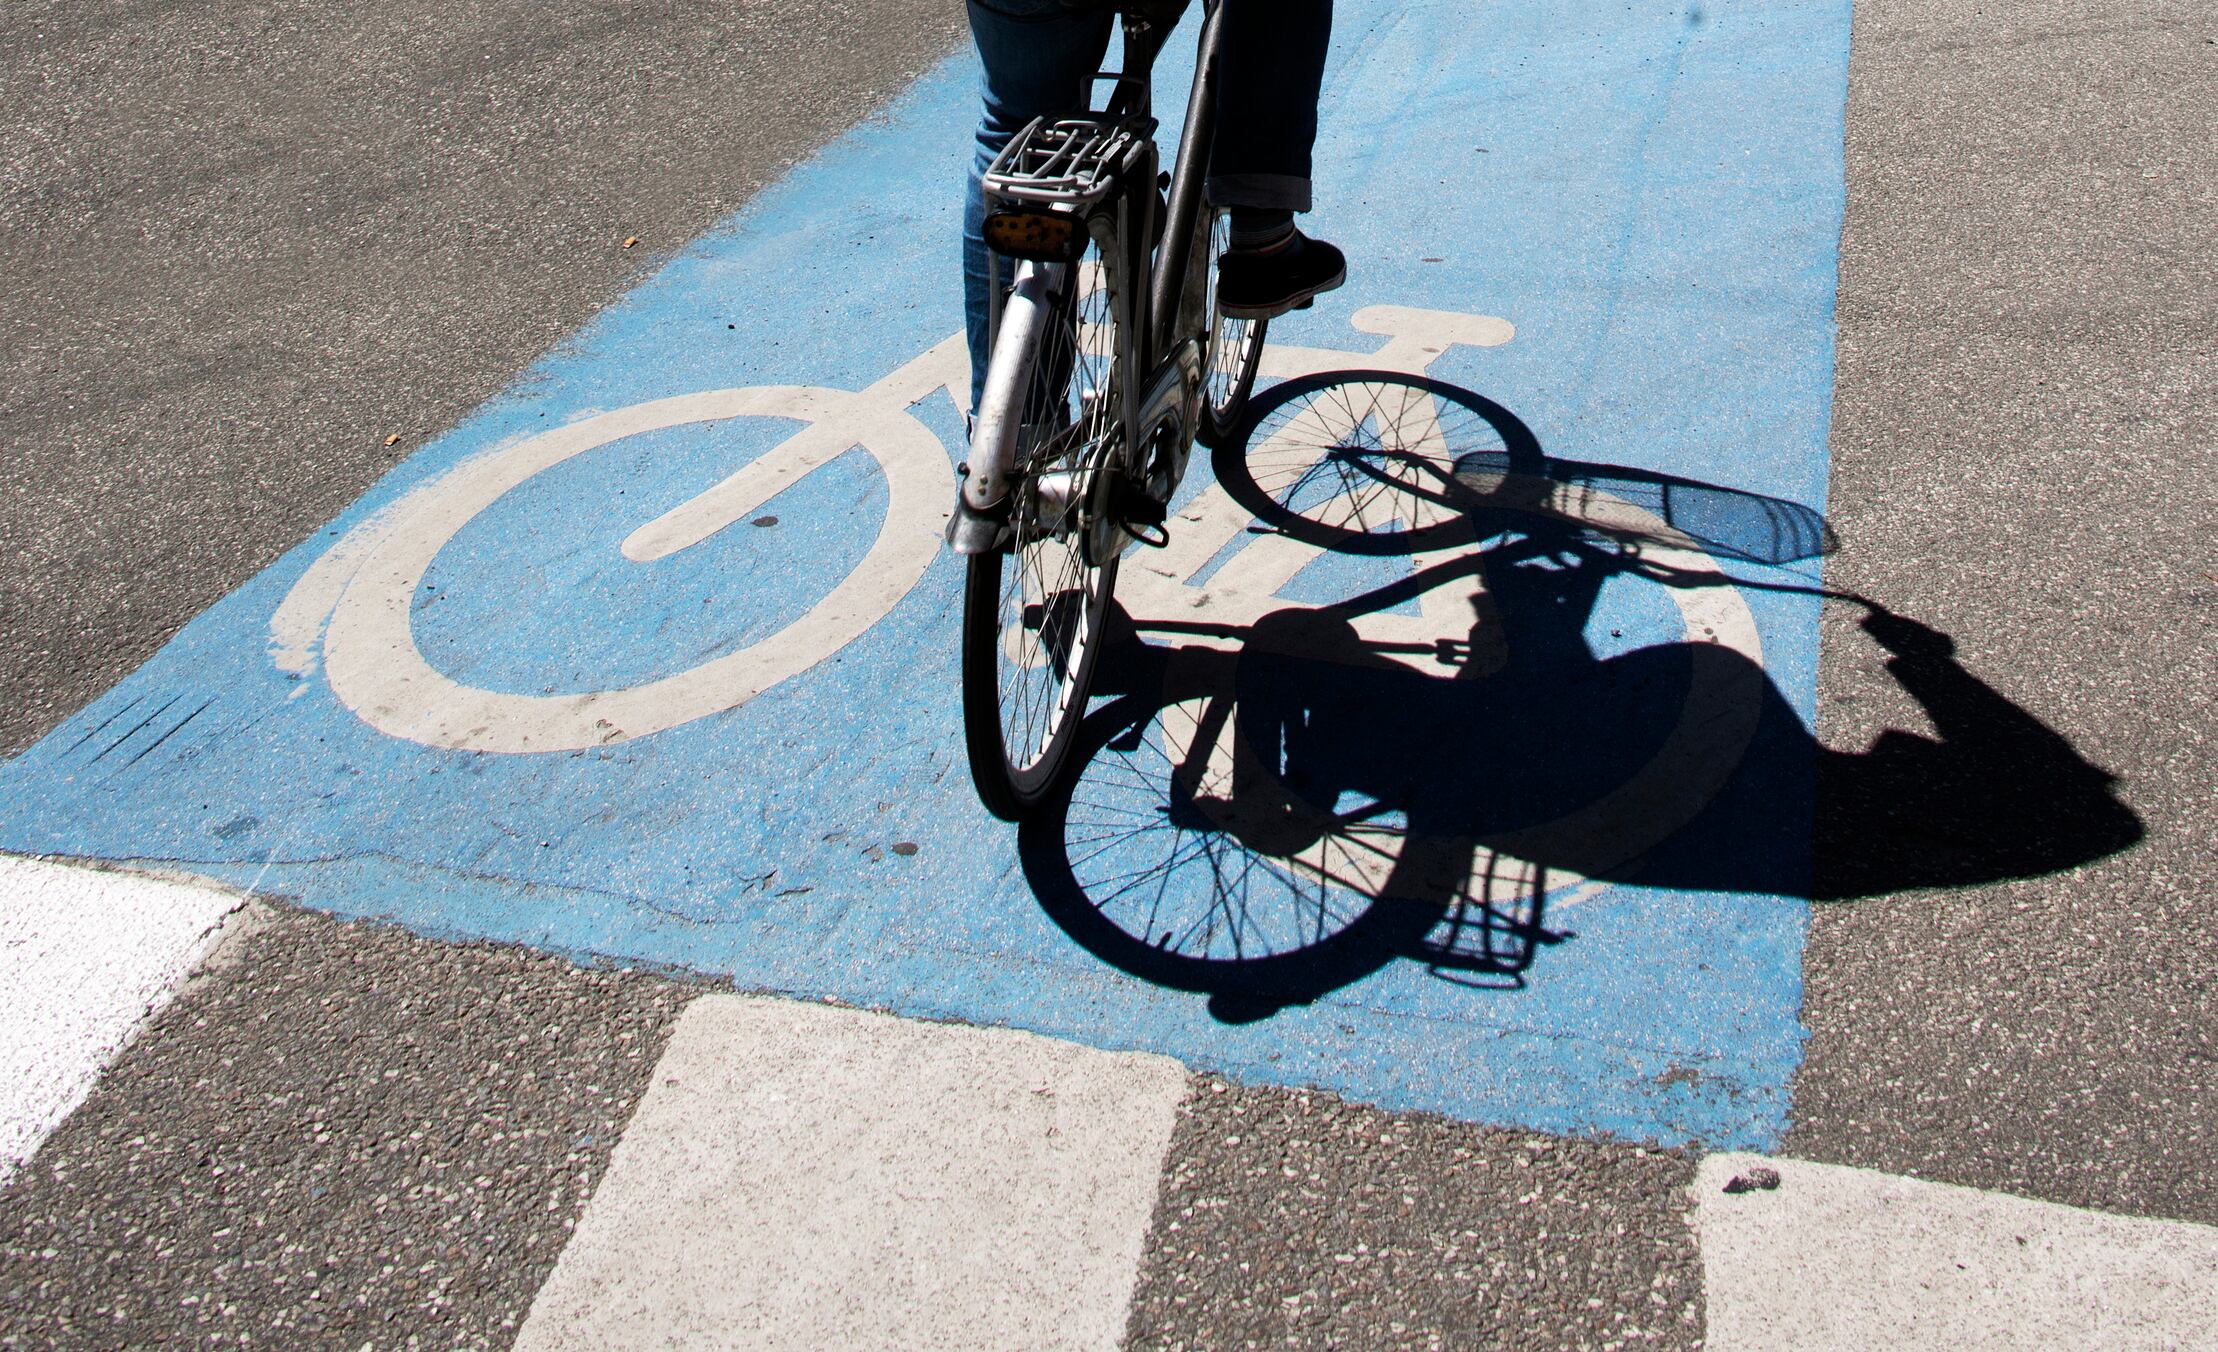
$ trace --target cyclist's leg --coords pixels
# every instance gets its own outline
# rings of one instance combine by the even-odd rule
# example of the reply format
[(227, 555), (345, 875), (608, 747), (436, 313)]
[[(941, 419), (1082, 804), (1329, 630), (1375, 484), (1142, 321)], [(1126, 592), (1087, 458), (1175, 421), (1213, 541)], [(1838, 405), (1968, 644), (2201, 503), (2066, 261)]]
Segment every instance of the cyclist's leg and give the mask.
[(967, 186), (963, 241), (966, 323), (972, 371), (970, 406), (975, 413), (989, 357), (987, 338), (994, 301), (989, 256), (982, 237), (985, 206), (981, 189), (981, 176), (1012, 137), (1038, 115), (1081, 108), (1086, 104), (1089, 78), (1102, 66), (1114, 20), (1106, 9), (1079, 9), (1066, 0), (967, 0), (971, 30), (985, 70), (981, 87), (983, 110)]
[(1227, 266), (1222, 295), (1227, 310), (1262, 318), (1341, 283), (1345, 262), (1333, 247), (1306, 240), (1293, 229), (1293, 216), (1312, 206), (1311, 166), (1319, 98), (1332, 21), (1332, 0), (1276, 0), (1271, 4), (1237, 6), (1227, 10), (1222, 38), (1223, 76), (1208, 188), (1211, 202), (1230, 209), (1233, 253), (1239, 263)]
[(1222, 69), (1218, 117), (1208, 183), (1211, 202), (1228, 207), (1303, 212), (1311, 210), (1311, 159), (1317, 128), (1317, 109), (1332, 24), (1332, 0), (1273, 0), (1268, 4), (1234, 5), (1226, 11), (1221, 39)]

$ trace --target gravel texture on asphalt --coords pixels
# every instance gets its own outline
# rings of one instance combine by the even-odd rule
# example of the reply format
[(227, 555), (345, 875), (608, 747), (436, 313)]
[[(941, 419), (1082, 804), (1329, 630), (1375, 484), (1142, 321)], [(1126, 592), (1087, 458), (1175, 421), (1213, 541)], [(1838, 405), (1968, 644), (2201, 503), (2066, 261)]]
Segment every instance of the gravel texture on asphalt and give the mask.
[[(1796, 1085), (1788, 1153), (2121, 1211), (2218, 1223), (2218, 928), (2210, 923), (2218, 727), (2218, 274), (2211, 261), (2218, 230), (2218, 21), (2206, 0), (1857, 0), (1847, 132), (1848, 209), (1841, 272), (1832, 516), (1844, 546), (1827, 575), (1952, 638), (1954, 658), (1932, 651), (1892, 665), (1848, 606), (1830, 610), (1820, 686), (1820, 736), (1836, 749), (1858, 750), (1892, 729), (1939, 742), (1947, 812), (1853, 839), (1823, 840), (1819, 876), (1865, 873), (1892, 857), (1901, 883), (1872, 899), (1817, 908), (1806, 956), (1808, 1059)], [(1947, 675), (1951, 663), (1991, 688), (1995, 700)], [(1923, 709), (1905, 691), (1956, 692)]]
[(1238, 1087), (1205, 1076), (1182, 1108), (1126, 1334), (1127, 1346), (1147, 1349), (1544, 1347), (1548, 1348), (1695, 1347), (1701, 1340), (1701, 1275), (1687, 1192), (1696, 1162), (1689, 1154), (1491, 1129), (1350, 1105), (1324, 1093)]
[(562, 1247), (651, 1073), (689, 988), (638, 975), (585, 969), (513, 948), (435, 943), (395, 930), (280, 911), (225, 941), (215, 958), (122, 1054), (93, 1093), (0, 1196), (0, 1346), (109, 1348), (165, 1345), (310, 1347), (506, 1346)]
[(957, 45), (962, 9), (939, 0), (672, 0), (644, 7), (607, 0), (413, 0), (117, 4), (109, 0), (18, 0), (0, 7), (0, 387), (0, 435), (10, 470), (0, 489), (0, 754), (14, 753), (147, 658), (185, 622), (326, 522), (379, 476), (498, 390), (650, 270)]

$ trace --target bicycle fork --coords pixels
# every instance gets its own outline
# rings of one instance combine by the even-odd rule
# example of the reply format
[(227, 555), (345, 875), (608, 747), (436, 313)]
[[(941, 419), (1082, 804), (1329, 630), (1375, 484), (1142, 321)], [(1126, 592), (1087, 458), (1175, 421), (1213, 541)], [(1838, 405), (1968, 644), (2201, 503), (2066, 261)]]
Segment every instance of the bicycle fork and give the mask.
[(947, 540), (957, 555), (983, 554), (997, 547), (1003, 539), (1016, 452), (1028, 400), (1033, 364), (1052, 316), (1054, 301), (1069, 264), (1026, 261), (1020, 264), (994, 330), (996, 350), (1007, 347), (1024, 355), (1024, 360), (989, 362), (987, 383), (980, 402), (955, 510), (947, 528)]

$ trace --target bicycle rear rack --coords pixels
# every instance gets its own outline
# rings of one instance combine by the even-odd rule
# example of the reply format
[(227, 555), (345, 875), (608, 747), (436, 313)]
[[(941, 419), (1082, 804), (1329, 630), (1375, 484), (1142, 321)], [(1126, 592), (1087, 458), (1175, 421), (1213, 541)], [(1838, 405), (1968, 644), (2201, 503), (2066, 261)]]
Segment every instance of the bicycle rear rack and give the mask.
[(1091, 208), (1111, 191), (1121, 170), (1139, 153), (1150, 130), (1144, 123), (1106, 117), (1067, 117), (1053, 120), (1043, 117), (1032, 122), (1007, 145), (984, 175), (983, 188), (990, 202), (1081, 211)]

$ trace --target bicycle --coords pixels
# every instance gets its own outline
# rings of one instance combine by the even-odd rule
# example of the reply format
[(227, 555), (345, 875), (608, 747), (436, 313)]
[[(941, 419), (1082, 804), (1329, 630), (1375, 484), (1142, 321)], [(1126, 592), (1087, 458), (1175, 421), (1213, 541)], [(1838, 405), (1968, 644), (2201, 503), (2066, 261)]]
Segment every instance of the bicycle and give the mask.
[(996, 816), (1016, 821), (1045, 801), (1062, 770), (1086, 705), (1121, 556), (1132, 543), (1161, 546), (1168, 509), (1197, 439), (1212, 443), (1232, 435), (1255, 378), (1268, 322), (1224, 317), (1215, 306), (1215, 265), (1227, 241), (1225, 215), (1203, 201), (1203, 179), (1216, 116), (1221, 0), (1207, 0), (1176, 162), (1159, 178), (1151, 73), (1185, 0), (1121, 0), (1126, 70), (1099, 74), (1111, 91), (1103, 108), (1035, 120), (1011, 141), (985, 175), (987, 245), (1015, 268), (992, 328), (991, 357), (948, 541), (968, 561), (960, 639), (966, 748), (979, 798)]

